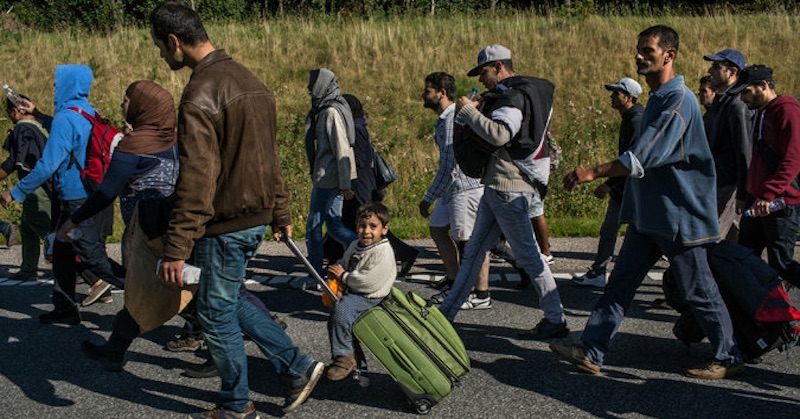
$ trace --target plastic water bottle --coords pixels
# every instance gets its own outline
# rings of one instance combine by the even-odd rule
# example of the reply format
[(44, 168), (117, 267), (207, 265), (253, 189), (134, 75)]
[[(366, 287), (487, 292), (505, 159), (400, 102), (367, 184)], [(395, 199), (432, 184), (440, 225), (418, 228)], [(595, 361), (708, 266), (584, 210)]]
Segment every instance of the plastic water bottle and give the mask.
[(15, 107), (19, 107), (21, 103), (22, 99), (20, 95), (12, 88), (7, 84), (3, 84), (3, 90), (4, 90), (7, 97)]
[[(769, 205), (769, 212), (772, 213), (780, 210), (786, 207), (786, 203), (785, 203), (784, 199), (779, 197), (771, 201)], [(749, 210), (744, 211), (743, 216), (746, 217), (754, 217), (756, 216), (753, 210), (749, 208)]]
[[(474, 102), (478, 99), (478, 89), (473, 87), (469, 94), (467, 96), (468, 99)], [(465, 121), (457, 114), (455, 118), (455, 123), (459, 125), (464, 125)]]

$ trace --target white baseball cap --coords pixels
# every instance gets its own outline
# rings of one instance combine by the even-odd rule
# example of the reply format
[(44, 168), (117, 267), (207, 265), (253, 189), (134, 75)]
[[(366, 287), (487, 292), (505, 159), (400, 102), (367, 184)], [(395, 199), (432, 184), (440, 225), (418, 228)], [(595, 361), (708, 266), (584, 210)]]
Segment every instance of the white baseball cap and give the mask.
[(470, 70), (467, 74), (470, 78), (476, 76), (480, 73), (480, 68), (486, 64), (497, 61), (506, 60), (511, 60), (511, 51), (507, 48), (498, 44), (494, 44), (488, 46), (479, 52), (477, 62), (477, 66)]
[(642, 88), (639, 83), (632, 79), (627, 77), (625, 77), (613, 84), (606, 84), (605, 88), (610, 91), (621, 91), (637, 99), (643, 92)]

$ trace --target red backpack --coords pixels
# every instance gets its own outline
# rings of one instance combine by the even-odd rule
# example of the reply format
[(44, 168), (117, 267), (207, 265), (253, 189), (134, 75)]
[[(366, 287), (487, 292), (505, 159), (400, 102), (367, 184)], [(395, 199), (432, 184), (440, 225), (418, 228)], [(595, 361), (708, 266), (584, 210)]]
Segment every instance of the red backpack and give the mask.
[(86, 147), (85, 159), (83, 163), (78, 162), (74, 154), (70, 151), (71, 162), (77, 166), (84, 182), (90, 179), (98, 184), (101, 183), (108, 167), (114, 149), (123, 135), (115, 126), (97, 112), (93, 116), (79, 108), (75, 107), (69, 107), (68, 109), (77, 112), (91, 122), (92, 126), (91, 134)]

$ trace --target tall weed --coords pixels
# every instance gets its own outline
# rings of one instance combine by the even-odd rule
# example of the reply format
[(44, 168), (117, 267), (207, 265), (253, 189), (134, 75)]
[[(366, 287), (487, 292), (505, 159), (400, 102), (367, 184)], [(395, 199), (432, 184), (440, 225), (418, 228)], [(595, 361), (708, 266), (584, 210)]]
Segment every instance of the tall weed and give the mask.
[[(391, 187), (387, 202), (393, 213), (393, 228), (412, 235), (419, 234), (417, 206), (435, 173), (438, 155), (431, 132), (437, 115), (422, 107), (420, 96), (425, 75), (434, 71), (448, 71), (456, 77), (460, 95), (480, 85), (476, 78), (468, 78), (465, 73), (475, 64), (478, 51), (489, 43), (502, 43), (512, 50), (517, 73), (547, 78), (557, 85), (555, 108), (551, 129), (564, 149), (565, 161), (552, 176), (546, 213), (549, 218), (593, 217), (598, 220), (606, 205), (591, 195), (594, 185), (588, 185), (569, 195), (561, 190), (560, 179), (575, 166), (595, 164), (615, 157), (619, 115), (609, 107), (608, 93), (602, 86), (625, 76), (644, 82), (635, 72), (634, 51), (637, 33), (653, 24), (673, 25), (682, 37), (676, 68), (693, 90), (710, 65), (701, 56), (729, 47), (742, 50), (750, 63), (763, 63), (774, 67), (778, 92), (798, 96), (800, 87), (795, 63), (800, 62), (800, 49), (794, 47), (800, 22), (797, 14), (779, 13), (736, 15), (717, 10), (702, 16), (541, 16), (525, 13), (506, 13), (490, 16), (407, 17), (315, 19), (289, 17), (242, 24), (209, 24), (207, 29), (215, 46), (224, 49), (254, 72), (277, 95), (281, 164), (292, 192), (292, 204), (298, 233), (302, 234), (311, 186), (302, 144), (304, 119), (310, 103), (306, 88), (309, 69), (328, 67), (337, 74), (342, 91), (354, 94), (363, 100), (374, 142), (401, 176)], [(52, 112), (53, 70), (58, 63), (84, 63), (96, 69), (96, 79), (90, 98), (102, 113), (121, 123), (118, 106), (127, 84), (139, 79), (154, 79), (179, 98), (191, 71), (172, 72), (160, 58), (147, 29), (125, 28), (105, 35), (69, 30), (59, 33), (0, 31), (0, 78), (33, 98), (44, 111)], [(9, 120), (3, 119), (2, 128), (10, 128)]]

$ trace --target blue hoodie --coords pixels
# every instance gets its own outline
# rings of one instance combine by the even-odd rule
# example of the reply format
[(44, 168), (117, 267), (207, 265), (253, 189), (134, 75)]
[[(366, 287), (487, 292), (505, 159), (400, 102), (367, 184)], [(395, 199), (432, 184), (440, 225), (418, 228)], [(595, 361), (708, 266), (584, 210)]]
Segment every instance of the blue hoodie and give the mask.
[(19, 182), (10, 192), (15, 201), (23, 202), (27, 196), (52, 176), (54, 181), (54, 186), (61, 199), (66, 201), (84, 199), (87, 195), (81, 180), (79, 171), (75, 164), (70, 164), (70, 151), (79, 162), (85, 162), (86, 146), (91, 134), (92, 124), (77, 112), (67, 109), (69, 107), (77, 107), (92, 115), (95, 111), (88, 101), (89, 94), (93, 80), (93, 74), (88, 66), (76, 64), (58, 65), (55, 72), (54, 104), (55, 112), (49, 138), (42, 155), (31, 173)]

